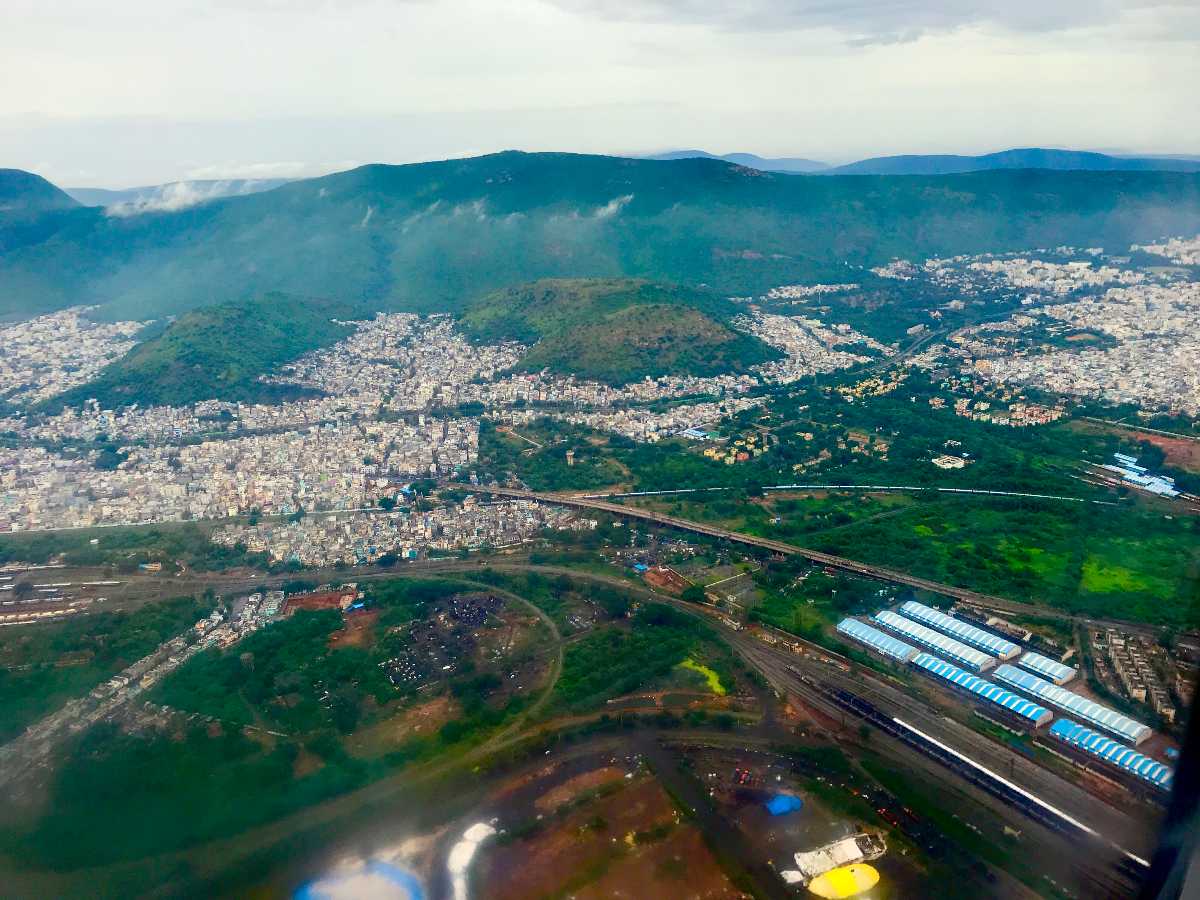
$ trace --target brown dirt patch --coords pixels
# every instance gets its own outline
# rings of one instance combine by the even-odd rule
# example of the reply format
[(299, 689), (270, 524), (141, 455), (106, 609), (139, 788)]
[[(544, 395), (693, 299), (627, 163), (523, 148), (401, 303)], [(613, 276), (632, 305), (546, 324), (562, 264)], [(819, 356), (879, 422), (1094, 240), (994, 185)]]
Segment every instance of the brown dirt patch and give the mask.
[(609, 766), (580, 774), (555, 787), (539, 798), (534, 804), (540, 812), (550, 812), (562, 806), (582, 794), (606, 784), (621, 780), (625, 774), (622, 770)]
[(1167, 464), (1192, 472), (1200, 473), (1200, 440), (1193, 440), (1185, 438), (1178, 438), (1130, 429), (1115, 427), (1096, 422), (1087, 422), (1075, 421), (1070, 424), (1073, 430), (1088, 432), (1101, 432), (1115, 435), (1137, 441), (1144, 441), (1160, 448), (1164, 451)]
[(365, 758), (380, 756), (396, 749), (407, 740), (418, 735), (429, 735), (458, 714), (458, 705), (449, 696), (441, 696), (398, 712), (394, 715), (360, 729), (346, 739), (346, 749), (352, 755)]
[(293, 778), (299, 779), (315, 773), (324, 767), (325, 763), (320, 757), (301, 746), (293, 763)]
[(378, 610), (370, 610), (348, 614), (341, 629), (331, 634), (328, 643), (329, 648), (354, 647), (368, 647), (374, 642), (375, 626), (380, 614)]
[(1144, 440), (1161, 448), (1164, 452), (1167, 463), (1188, 471), (1200, 473), (1200, 441), (1170, 437), (1139, 432), (1136, 436), (1140, 440)]
[(732, 885), (696, 829), (690, 826), (676, 827), (664, 840), (636, 846), (628, 854), (613, 862), (601, 877), (571, 895), (579, 900), (609, 900), (613, 898), (629, 898), (633, 900), (650, 897), (673, 898), (677, 900), (731, 900), (747, 896)]
[[(586, 804), (529, 837), (485, 849), (474, 883), (480, 886), (480, 895), (488, 900), (514, 900), (557, 895), (592, 882), (606, 873), (611, 865), (638, 848), (635, 840), (632, 849), (626, 839), (627, 835), (650, 831), (660, 826), (667, 828), (677, 827), (678, 816), (670, 800), (659, 784), (647, 775), (628, 783), (624, 789)], [(643, 892), (635, 896), (656, 896)]]

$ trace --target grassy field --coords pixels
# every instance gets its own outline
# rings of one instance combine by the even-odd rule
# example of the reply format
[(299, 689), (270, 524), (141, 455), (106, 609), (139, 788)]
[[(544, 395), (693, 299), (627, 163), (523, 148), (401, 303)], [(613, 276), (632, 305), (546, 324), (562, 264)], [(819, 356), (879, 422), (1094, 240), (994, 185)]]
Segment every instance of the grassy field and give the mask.
[(770, 496), (754, 501), (728, 494), (694, 495), (695, 499), (645, 499), (636, 505), (914, 573), (926, 578), (1002, 596), (1086, 614), (1184, 626), (1200, 626), (1200, 518), (1174, 518), (1134, 505), (1111, 507), (999, 498), (888, 494), (871, 496), (816, 493), (807, 495)]

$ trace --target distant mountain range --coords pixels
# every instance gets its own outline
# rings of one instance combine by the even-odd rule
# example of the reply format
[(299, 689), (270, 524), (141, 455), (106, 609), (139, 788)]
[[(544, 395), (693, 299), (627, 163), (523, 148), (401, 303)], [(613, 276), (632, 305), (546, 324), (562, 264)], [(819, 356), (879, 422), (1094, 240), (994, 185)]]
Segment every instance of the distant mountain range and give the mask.
[(824, 174), (917, 175), (940, 175), (1009, 169), (1040, 169), (1062, 171), (1159, 171), (1200, 172), (1200, 161), (1183, 157), (1123, 157), (1094, 152), (1030, 148), (1010, 150), (978, 156), (940, 155), (909, 155), (872, 158), (825, 170)]
[(911, 258), (1068, 244), (1122, 248), (1169, 234), (1200, 233), (1200, 175), (1184, 172), (1023, 170), (906, 178), (816, 177), (759, 172), (720, 160), (697, 158), (664, 161), (556, 153), (509, 153), (399, 166), (374, 165), (172, 210), (120, 217), (80, 205), (38, 176), (9, 172), (0, 182), (0, 318), (83, 304), (101, 305), (100, 316), (147, 319), (280, 291), (381, 309), (458, 312), (489, 292), (543, 278), (640, 278), (710, 288), (724, 294), (755, 294), (778, 284), (859, 278), (862, 267), (881, 264), (896, 256)]
[(1035, 148), (1009, 150), (977, 156), (953, 155), (906, 155), (870, 158), (839, 166), (802, 158), (765, 158), (747, 153), (735, 153), (718, 156), (702, 150), (677, 150), (646, 157), (660, 160), (694, 158), (719, 159), (763, 171), (834, 175), (942, 175), (1005, 169), (1043, 169), (1063, 171), (1169, 171), (1200, 172), (1200, 157), (1189, 156), (1153, 155), (1138, 157), (1117, 156), (1094, 152)]
[(95, 188), (66, 188), (64, 192), (83, 206), (104, 207), (118, 214), (133, 214), (152, 211), (172, 211), (222, 197), (244, 195), (273, 189), (287, 183), (289, 179), (229, 179), (225, 180), (187, 180), (158, 185), (115, 190)]
[(828, 164), (814, 160), (796, 157), (778, 158), (766, 158), (750, 153), (732, 153), (718, 156), (702, 150), (677, 150), (651, 155), (644, 158), (656, 160), (673, 160), (697, 158), (716, 159), (768, 172), (798, 173), (811, 173), (825, 170), (829, 168)]

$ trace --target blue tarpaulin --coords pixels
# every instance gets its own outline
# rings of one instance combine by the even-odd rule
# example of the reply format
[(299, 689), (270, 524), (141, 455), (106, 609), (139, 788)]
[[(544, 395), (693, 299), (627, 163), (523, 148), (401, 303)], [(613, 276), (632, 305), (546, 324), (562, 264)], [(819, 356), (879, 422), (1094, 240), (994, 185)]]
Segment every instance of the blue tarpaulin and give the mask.
[(784, 793), (775, 795), (765, 804), (767, 809), (772, 816), (778, 816), (797, 811), (802, 808), (803, 804), (801, 799), (794, 795)]

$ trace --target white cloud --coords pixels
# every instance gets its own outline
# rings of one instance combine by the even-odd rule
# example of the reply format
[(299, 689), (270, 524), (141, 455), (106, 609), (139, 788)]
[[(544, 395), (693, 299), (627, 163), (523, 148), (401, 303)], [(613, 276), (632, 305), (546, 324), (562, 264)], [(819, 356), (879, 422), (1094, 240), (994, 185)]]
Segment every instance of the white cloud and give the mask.
[(598, 208), (593, 214), (593, 218), (600, 219), (607, 219), (613, 217), (633, 199), (634, 194), (627, 194), (613, 199), (603, 206)]
[(154, 187), (140, 193), (135, 198), (106, 207), (105, 212), (108, 216), (124, 217), (151, 212), (177, 211), (217, 198), (258, 192), (273, 184), (252, 180), (235, 181), (177, 182)]

